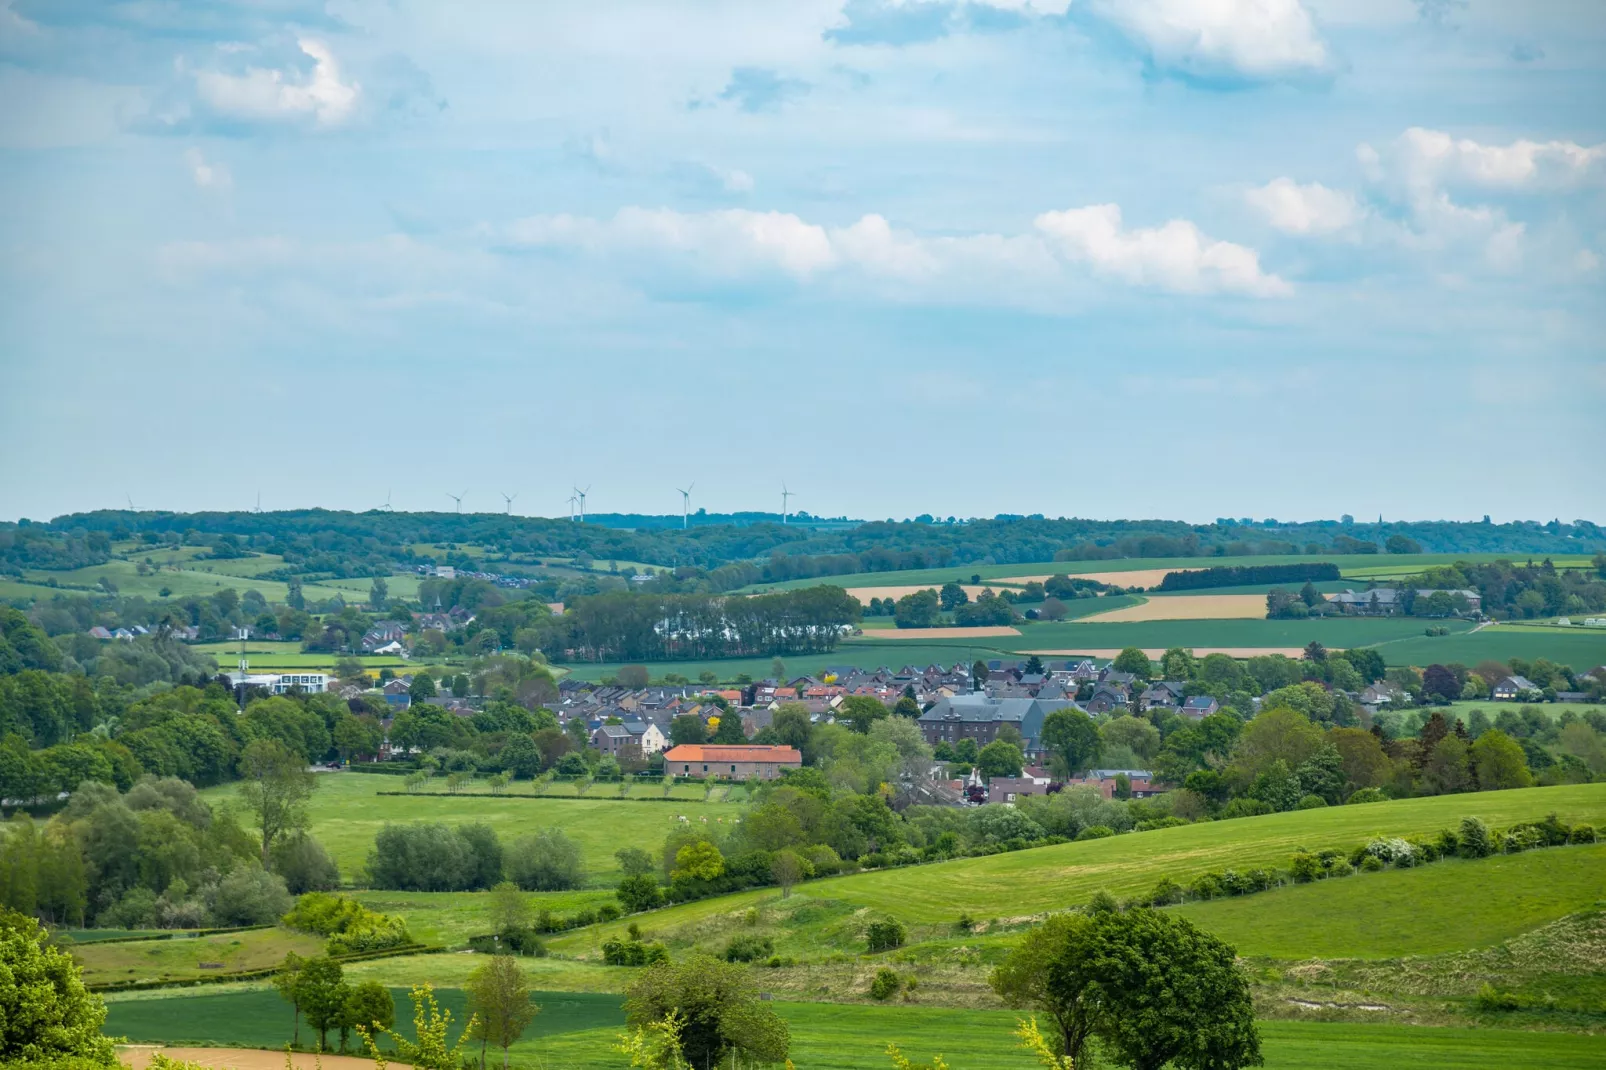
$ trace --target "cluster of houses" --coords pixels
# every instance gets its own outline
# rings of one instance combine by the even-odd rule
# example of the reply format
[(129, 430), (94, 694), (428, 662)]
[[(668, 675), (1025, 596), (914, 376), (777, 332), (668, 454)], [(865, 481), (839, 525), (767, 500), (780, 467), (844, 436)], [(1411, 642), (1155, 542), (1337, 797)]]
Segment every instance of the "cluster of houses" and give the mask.
[[(111, 640), (132, 641), (138, 637), (152, 634), (155, 630), (135, 623), (132, 627), (111, 629), (98, 625), (89, 629), (88, 636), (100, 640)], [(199, 628), (195, 626), (180, 626), (168, 628), (168, 633), (171, 637), (186, 641), (196, 641), (199, 637)]]
[[(1327, 603), (1343, 614), (1361, 616), (1392, 616), (1402, 614), (1406, 605), (1405, 591), (1395, 588), (1377, 587), (1357, 592), (1352, 589), (1326, 596)], [(1477, 591), (1469, 589), (1453, 590), (1415, 589), (1414, 598), (1429, 599), (1436, 595), (1444, 595), (1445, 615), (1477, 617), (1481, 614), (1481, 596)]]

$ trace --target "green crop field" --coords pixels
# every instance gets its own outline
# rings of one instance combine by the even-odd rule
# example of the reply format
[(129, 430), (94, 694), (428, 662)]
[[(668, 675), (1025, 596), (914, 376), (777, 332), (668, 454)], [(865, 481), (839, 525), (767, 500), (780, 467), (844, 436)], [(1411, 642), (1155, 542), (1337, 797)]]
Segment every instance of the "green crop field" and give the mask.
[[(333, 669), (336, 662), (346, 656), (329, 653), (303, 653), (300, 642), (251, 639), (245, 645), (245, 653), (252, 669), (262, 671), (276, 669)], [(202, 654), (210, 654), (222, 665), (232, 666), (237, 663), (241, 650), (241, 643), (223, 641), (219, 642), (194, 644), (193, 648)], [(395, 656), (362, 655), (354, 658), (366, 668), (376, 671), (380, 668), (402, 669), (414, 665), (405, 659)]]
[[(124, 981), (184, 979), (270, 967), (282, 961), (287, 952), (314, 956), (323, 950), (323, 939), (277, 928), (193, 938), (89, 944), (73, 947), (73, 956), (82, 964), (84, 981), (91, 984)], [(214, 968), (203, 968), (202, 963), (222, 964)]]
[[(1564, 821), (1606, 824), (1606, 783), (1445, 796), (1291, 812), (1199, 824), (914, 867), (876, 871), (802, 883), (792, 893), (890, 913), (906, 921), (925, 923), (951, 922), (964, 911), (978, 918), (1026, 916), (1079, 904), (1099, 888), (1121, 896), (1147, 892), (1164, 875), (1183, 882), (1202, 872), (1286, 865), (1295, 850), (1354, 847), (1377, 835), (1426, 835), (1457, 824), (1463, 816), (1477, 816), (1497, 827), (1557, 812)], [(778, 893), (758, 890), (669, 907), (640, 918), (644, 927), (663, 932), (741, 910)], [(595, 933), (561, 935), (551, 942), (555, 950), (579, 950), (625, 926), (618, 922)]]
[(1489, 625), (1475, 632), (1463, 632), (1440, 637), (1415, 636), (1380, 645), (1379, 649), (1388, 664), (1423, 665), (1456, 662), (1470, 666), (1484, 660), (1505, 661), (1513, 657), (1531, 660), (1544, 657), (1578, 671), (1606, 664), (1606, 632), (1576, 628), (1536, 628), (1514, 625)]
[[(1386, 1065), (1425, 1070), (1503, 1070), (1528, 1066), (1575, 1070), (1598, 1067), (1606, 1050), (1606, 1040), (1597, 1036), (1498, 1029), (1464, 1029), (1267, 1021), (1259, 1023), (1267, 1067), (1273, 1070), (1367, 1070)], [(1017, 1048), (1012, 1033), (1022, 1014), (1000, 1010), (954, 1010), (915, 1003), (884, 1006), (780, 1002), (772, 1003), (791, 1031), (791, 1059), (800, 1070), (858, 1070), (890, 1066), (884, 1050), (892, 1042), (913, 1060), (924, 1061), (939, 1053), (954, 1070), (1023, 1070), (1038, 1064)], [(106, 1030), (135, 1042), (280, 1048), (289, 1038), (291, 1023), (287, 1005), (270, 988), (259, 987), (237, 991), (143, 993), (110, 1000)], [(625, 1025), (618, 995), (534, 990), (531, 995), (542, 1011), (510, 1053), (518, 1066), (613, 1070), (622, 1064), (612, 1047)], [(457, 1023), (466, 1019), (464, 994), (456, 988), (441, 988), (436, 996)], [(412, 1038), (405, 991), (397, 987), (398, 1021), (403, 1035)]]
[[(531, 798), (529, 782), (516, 782), (503, 798), (487, 794), (382, 796), (377, 792), (404, 790), (400, 777), (353, 773), (321, 774), (309, 807), (312, 832), (327, 848), (348, 880), (365, 862), (377, 832), (387, 823), (438, 822), (453, 824), (487, 822), (505, 842), (545, 827), (558, 827), (581, 845), (587, 877), (599, 884), (615, 884), (621, 874), (612, 853), (622, 846), (658, 847), (682, 814), (695, 823), (706, 817), (709, 825), (740, 815), (741, 807), (732, 803), (699, 801), (677, 798), (669, 802), (619, 800), (616, 785), (595, 785), (585, 798)], [(213, 803), (234, 798), (238, 785), (225, 785), (202, 792)], [(636, 794), (648, 797), (663, 794), (657, 786), (642, 784)]]
[(1394, 869), (1308, 884), (1288, 886), (1256, 895), (1181, 905), (1174, 910), (1234, 945), (1241, 955), (1286, 959), (1327, 958), (1381, 958), (1434, 954), (1490, 946), (1597, 903), (1606, 897), (1606, 843), (1541, 850), (1478, 860), (1447, 860), (1412, 869)]
[[(1302, 648), (1313, 640), (1333, 649), (1367, 646), (1423, 635), (1427, 623), (1413, 618), (1330, 617), (1302, 620), (1231, 619), (1112, 622), (1087, 621), (1064, 623), (1040, 623), (1021, 628), (1022, 636), (990, 640), (1005, 648), (1020, 650), (1120, 649), (1131, 645), (1142, 648), (1197, 647), (1252, 648)], [(1464, 621), (1443, 622), (1453, 631), (1470, 629), (1471, 624)]]

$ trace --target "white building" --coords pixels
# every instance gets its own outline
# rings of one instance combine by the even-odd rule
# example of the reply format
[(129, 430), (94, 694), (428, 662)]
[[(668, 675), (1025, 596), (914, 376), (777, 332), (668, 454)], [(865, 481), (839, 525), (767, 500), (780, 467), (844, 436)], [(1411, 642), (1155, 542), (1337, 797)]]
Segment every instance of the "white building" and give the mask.
[(327, 691), (330, 677), (324, 673), (300, 672), (278, 674), (272, 673), (251, 673), (247, 670), (227, 673), (234, 687), (260, 687), (275, 695), (283, 695), (295, 686), (305, 693), (321, 693)]

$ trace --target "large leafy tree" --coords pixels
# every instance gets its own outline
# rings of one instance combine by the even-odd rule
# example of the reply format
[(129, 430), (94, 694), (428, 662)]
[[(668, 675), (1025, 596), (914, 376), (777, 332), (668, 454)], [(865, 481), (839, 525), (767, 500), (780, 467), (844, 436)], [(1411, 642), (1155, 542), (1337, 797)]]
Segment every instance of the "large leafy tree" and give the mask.
[(118, 1067), (111, 1041), (100, 1033), (107, 1012), (102, 1001), (85, 988), (78, 967), (69, 954), (47, 943), (47, 935), (32, 918), (9, 910), (0, 911), (0, 1066), (11, 1067), (74, 1057), (84, 1066)]
[(1076, 962), (1097, 980), (1099, 1008), (1096, 1030), (1113, 1056), (1135, 1070), (1156, 1070), (1169, 1064), (1187, 1070), (1228, 1070), (1262, 1063), (1248, 982), (1236, 964), (1234, 949), (1181, 917), (1145, 907), (1122, 912), (1110, 911), (1094, 915), (1088, 933), (1088, 954)]
[(241, 786), (240, 793), (261, 833), (261, 862), (265, 869), (269, 864), (271, 848), (280, 837), (292, 830), (306, 827), (305, 803), (316, 786), (314, 776), (307, 771), (304, 757), (277, 740), (259, 739), (247, 745), (240, 757)]
[(465, 988), (473, 1024), (469, 1036), (481, 1041), (480, 1068), (484, 1070), (487, 1044), (502, 1048), (502, 1063), (505, 1070), (508, 1064), (508, 1049), (524, 1032), (539, 1012), (539, 1006), (531, 1002), (529, 988), (523, 971), (510, 955), (496, 955), (469, 975)]
[(1086, 914), (1074, 912), (1051, 915), (1044, 923), (1028, 932), (1021, 942), (993, 972), (989, 982), (1000, 997), (1011, 1006), (1034, 1009), (1047, 1015), (1059, 1030), (1057, 1053), (1070, 1057), (1073, 1065), (1081, 1064), (1097, 1013), (1091, 985), (1095, 979), (1087, 969), (1092, 919)]
[(983, 777), (989, 781), (996, 777), (1020, 777), (1023, 765), (1023, 757), (1021, 751), (1015, 744), (1002, 740), (996, 740), (981, 749), (977, 759), (977, 764)]
[(1062, 778), (1069, 778), (1079, 771), (1091, 767), (1097, 760), (1101, 745), (1101, 737), (1097, 727), (1087, 713), (1078, 709), (1068, 708), (1054, 711), (1044, 719), (1041, 735), (1042, 744), (1050, 752), (1053, 771)]
[(717, 1066), (733, 1051), (741, 1062), (779, 1063), (787, 1057), (790, 1039), (787, 1025), (773, 1010), (759, 1000), (747, 968), (697, 954), (675, 963), (661, 963), (648, 968), (627, 990), (625, 1009), (629, 1025), (639, 1030), (673, 1015), (682, 1023), (680, 1042), (687, 1062), (696, 1067)]

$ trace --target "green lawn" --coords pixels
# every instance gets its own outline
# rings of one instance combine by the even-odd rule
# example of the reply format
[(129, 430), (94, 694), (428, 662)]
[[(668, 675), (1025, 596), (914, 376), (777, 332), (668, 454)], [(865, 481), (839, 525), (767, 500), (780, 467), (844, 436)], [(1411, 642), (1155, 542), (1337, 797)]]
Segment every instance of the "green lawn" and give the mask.
[(1241, 955), (1295, 960), (1313, 958), (1384, 958), (1445, 953), (1493, 945), (1589, 906), (1606, 897), (1606, 844), (1541, 850), (1474, 861), (1449, 860), (1413, 869), (1363, 873), (1347, 878), (1286, 887), (1256, 895), (1179, 906), (1174, 910), (1234, 945)]
[[(85, 983), (193, 978), (269, 967), (281, 961), (290, 950), (305, 956), (322, 953), (324, 942), (320, 937), (275, 928), (195, 938), (89, 944), (73, 948), (73, 956), (82, 964)], [(222, 963), (221, 968), (203, 969), (201, 963)]]
[[(964, 911), (979, 919), (1021, 917), (1077, 905), (1101, 887), (1121, 896), (1149, 891), (1162, 875), (1185, 881), (1201, 872), (1285, 865), (1296, 850), (1357, 846), (1375, 835), (1426, 835), (1457, 824), (1463, 816), (1474, 815), (1497, 827), (1557, 812), (1564, 821), (1606, 824), (1606, 783), (1447, 796), (1300, 811), (1194, 825), (907, 868), (868, 872), (800, 884), (793, 895), (836, 900), (922, 923), (953, 921)], [(778, 893), (756, 890), (666, 908), (640, 918), (644, 926), (661, 932), (730, 914)], [(599, 937), (588, 932), (555, 937), (553, 949), (582, 951)], [(598, 926), (603, 935), (624, 925)]]
[[(472, 936), (490, 933), (494, 928), (489, 915), (488, 892), (435, 893), (377, 890), (362, 890), (352, 894), (371, 909), (405, 918), (412, 936), (421, 943), (460, 947)], [(618, 903), (611, 888), (595, 888), (581, 891), (526, 893), (532, 912), (545, 908), (557, 915), (568, 915), (606, 903)]]
[[(1369, 1070), (1382, 1066), (1432, 1070), (1509, 1070), (1524, 1067), (1582, 1070), (1599, 1067), (1606, 1054), (1606, 1038), (1573, 1034), (1493, 1029), (1458, 1029), (1271, 1021), (1259, 1023), (1267, 1067), (1273, 1070)], [(801, 1070), (859, 1070), (890, 1066), (884, 1051), (893, 1042), (917, 1062), (941, 1054), (953, 1070), (1021, 1070), (1038, 1065), (1017, 1048), (1011, 1033), (1020, 1015), (1007, 1010), (954, 1010), (908, 1003), (880, 1006), (778, 1002), (773, 1005), (791, 1027), (791, 1060)], [(163, 993), (161, 998), (121, 998), (110, 1002), (106, 1030), (134, 1042), (279, 1047), (291, 1038), (290, 1008), (269, 988), (240, 991)], [(511, 1053), (520, 1067), (561, 1067), (574, 1070), (616, 1070), (622, 1062), (611, 1046), (625, 1025), (618, 995), (531, 991), (542, 1011)], [(436, 994), (458, 1023), (466, 1019), (462, 991), (447, 987)], [(404, 1035), (411, 1036), (405, 991), (394, 988)]]
[[(706, 817), (709, 826), (739, 815), (742, 807), (731, 803), (708, 803), (678, 798), (668, 802), (618, 800), (608, 795), (618, 793), (614, 785), (595, 785), (585, 798), (532, 799), (530, 782), (516, 782), (504, 798), (487, 794), (380, 796), (379, 791), (403, 791), (402, 777), (359, 773), (320, 774), (309, 808), (312, 834), (327, 847), (348, 881), (365, 862), (376, 834), (384, 824), (426, 821), (453, 824), (484, 822), (494, 828), (505, 844), (544, 827), (557, 826), (581, 845), (587, 877), (595, 885), (613, 886), (621, 875), (612, 853), (623, 846), (637, 846), (655, 852), (682, 814), (695, 823)], [(225, 785), (202, 792), (212, 802), (234, 798), (238, 785)], [(661, 789), (643, 784), (638, 790), (642, 795), (661, 795)]]

